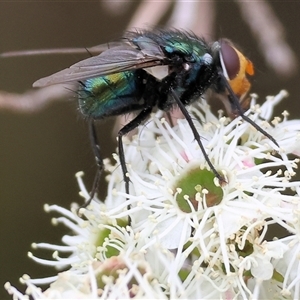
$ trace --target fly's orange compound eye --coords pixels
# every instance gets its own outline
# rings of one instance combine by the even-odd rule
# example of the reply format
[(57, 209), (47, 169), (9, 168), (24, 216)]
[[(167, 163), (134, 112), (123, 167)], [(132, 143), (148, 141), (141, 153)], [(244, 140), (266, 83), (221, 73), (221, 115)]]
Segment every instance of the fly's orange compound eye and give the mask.
[(240, 60), (235, 48), (234, 48), (224, 40), (220, 40), (220, 60), (224, 75), (227, 79), (231, 80), (235, 78), (239, 72), (240, 68)]
[(241, 97), (246, 94), (249, 90), (251, 86), (246, 76), (247, 75), (254, 75), (254, 70), (253, 65), (250, 60), (249, 60), (228, 41), (223, 39), (219, 42), (220, 44), (219, 53), (222, 70), (225, 77), (228, 80), (231, 87), (235, 94), (239, 97)]

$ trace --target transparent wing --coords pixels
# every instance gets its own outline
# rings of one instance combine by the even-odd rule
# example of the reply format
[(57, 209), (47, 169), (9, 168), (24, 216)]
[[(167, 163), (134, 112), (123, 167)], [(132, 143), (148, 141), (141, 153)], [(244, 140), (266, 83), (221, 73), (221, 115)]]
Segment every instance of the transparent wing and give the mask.
[(35, 87), (42, 87), (57, 84), (82, 80), (124, 71), (153, 67), (154, 66), (163, 65), (167, 64), (167, 61), (158, 45), (153, 45), (147, 49), (137, 49), (125, 43), (122, 45), (108, 49), (100, 54), (100, 55), (88, 58), (77, 63), (68, 68), (47, 77), (42, 78), (36, 81), (33, 85)]

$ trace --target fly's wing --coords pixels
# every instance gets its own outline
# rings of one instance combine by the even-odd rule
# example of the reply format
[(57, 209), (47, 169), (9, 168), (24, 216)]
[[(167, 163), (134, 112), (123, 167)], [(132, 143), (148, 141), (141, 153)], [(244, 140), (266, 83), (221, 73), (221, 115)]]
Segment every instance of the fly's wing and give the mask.
[(47, 77), (38, 80), (32, 85), (35, 87), (42, 87), (57, 84), (78, 81), (87, 79), (125, 71), (151, 67), (161, 65), (167, 64), (166, 59), (158, 44), (154, 45), (147, 49), (137, 49), (125, 43), (123, 45), (111, 48), (101, 53), (100, 55), (88, 58), (77, 63), (68, 68)]

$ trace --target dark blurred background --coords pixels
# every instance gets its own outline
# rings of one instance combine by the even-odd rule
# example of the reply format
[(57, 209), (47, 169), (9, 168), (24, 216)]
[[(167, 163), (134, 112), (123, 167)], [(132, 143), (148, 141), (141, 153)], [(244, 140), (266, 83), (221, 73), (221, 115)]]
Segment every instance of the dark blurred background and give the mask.
[[(60, 243), (61, 236), (67, 231), (63, 226), (53, 227), (50, 222), (53, 215), (44, 213), (43, 208), (44, 203), (58, 204), (69, 209), (71, 202), (82, 203), (75, 178), (75, 172), (82, 170), (86, 175), (84, 179), (88, 188), (91, 186), (96, 169), (87, 132), (87, 127), (77, 110), (76, 101), (69, 99), (63, 99), (49, 105), (46, 109), (34, 114), (24, 114), (0, 109), (0, 192), (1, 210), (0, 237), (1, 241), (0, 254), (0, 287), (7, 281), (24, 290), (24, 286), (19, 284), (18, 278), (26, 272), (33, 278), (55, 275), (55, 271), (51, 268), (36, 264), (26, 256), (32, 242)], [(108, 12), (98, 1), (88, 2), (55, 1), (49, 2), (4, 2), (0, 1), (0, 52), (19, 50), (64, 47), (87, 47), (107, 42), (119, 38), (128, 25), (139, 2), (127, 2), (127, 7), (121, 11)], [(259, 94), (261, 102), (266, 95), (275, 95), (282, 89), (287, 89), (291, 96), (277, 107), (277, 114), (286, 108), (291, 114), (290, 118), (300, 118), (299, 105), (300, 86), (299, 73), (282, 76), (276, 74), (272, 68), (267, 65), (249, 28), (242, 18), (238, 6), (233, 2), (216, 2), (214, 21), (215, 32), (211, 39), (225, 36), (238, 43), (256, 67), (256, 74), (253, 80), (252, 92)], [(86, 55), (60, 55), (62, 56), (23, 57), (0, 59), (0, 91), (22, 93), (30, 89), (34, 81), (66, 67), (88, 56)], [(299, 26), (300, 2), (279, 1), (268, 1), (286, 31), (286, 40), (295, 54), (300, 54)], [(99, 139), (106, 142), (101, 144), (104, 157), (110, 156), (115, 149), (114, 139), (108, 134), (114, 124), (114, 119), (98, 122)], [(0, 288), (0, 299), (10, 299), (5, 290)], [(48, 258), (51, 254), (38, 251), (32, 251), (39, 256)], [(103, 198), (106, 192), (103, 185), (100, 194)], [(167, 14), (171, 14), (171, 7)], [(163, 18), (159, 25), (163, 25)]]

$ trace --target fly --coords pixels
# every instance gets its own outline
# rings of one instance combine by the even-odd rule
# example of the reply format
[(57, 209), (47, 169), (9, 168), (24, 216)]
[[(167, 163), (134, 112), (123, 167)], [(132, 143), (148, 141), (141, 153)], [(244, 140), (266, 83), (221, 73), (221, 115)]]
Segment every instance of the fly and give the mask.
[(100, 54), (81, 61), (68, 68), (36, 81), (33, 86), (40, 87), (70, 82), (79, 82), (78, 98), (79, 108), (82, 114), (88, 119), (91, 141), (98, 168), (89, 200), (84, 206), (88, 205), (94, 197), (103, 168), (103, 163), (97, 138), (94, 121), (108, 117), (134, 112), (138, 112), (136, 117), (118, 131), (118, 148), (126, 193), (129, 193), (129, 180), (122, 138), (147, 119), (155, 107), (168, 113), (173, 107), (178, 107), (186, 119), (209, 167), (222, 184), (226, 183), (225, 179), (215, 168), (208, 156), (201, 141), (199, 134), (186, 107), (196, 101), (209, 89), (225, 98), (226, 109), (234, 116), (240, 116), (278, 146), (275, 139), (248, 117), (244, 115), (244, 111), (240, 103), (251, 87), (247, 75), (254, 75), (253, 64), (225, 38), (210, 44), (191, 32), (176, 30), (143, 30), (134, 32), (127, 32), (119, 43), (115, 43)]

